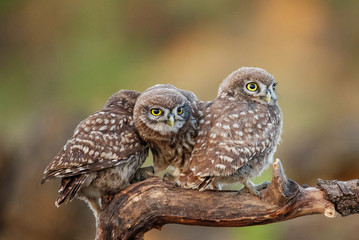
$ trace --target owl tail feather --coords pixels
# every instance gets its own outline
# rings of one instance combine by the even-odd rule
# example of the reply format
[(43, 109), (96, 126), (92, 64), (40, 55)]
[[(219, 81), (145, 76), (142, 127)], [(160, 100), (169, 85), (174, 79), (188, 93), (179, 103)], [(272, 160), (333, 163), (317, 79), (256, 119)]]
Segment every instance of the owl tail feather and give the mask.
[(208, 177), (203, 177), (195, 175), (196, 174), (188, 169), (186, 170), (180, 174), (177, 180), (177, 184), (182, 187), (190, 189), (197, 189), (200, 191), (210, 188), (213, 178), (214, 177), (206, 176)]
[(87, 175), (78, 175), (80, 176), (64, 178), (62, 179), (60, 184), (59, 195), (55, 203), (55, 204), (58, 208), (62, 203), (67, 203), (71, 201), (76, 195), (82, 185), (85, 181), (87, 177)]
[(214, 189), (212, 182), (213, 178), (213, 177), (208, 176), (204, 178), (202, 178), (203, 180), (201, 184), (200, 184), (198, 188), (200, 192), (201, 191), (202, 191), (206, 189)]

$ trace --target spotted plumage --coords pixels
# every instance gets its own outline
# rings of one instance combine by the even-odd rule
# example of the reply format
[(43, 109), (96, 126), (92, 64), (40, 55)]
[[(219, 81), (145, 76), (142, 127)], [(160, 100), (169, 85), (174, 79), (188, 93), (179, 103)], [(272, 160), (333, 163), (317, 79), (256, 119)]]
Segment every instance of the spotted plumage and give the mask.
[(177, 183), (188, 188), (197, 188), (201, 190), (211, 187), (220, 188), (222, 184), (234, 182), (242, 182), (253, 194), (257, 194), (251, 179), (258, 175), (271, 163), (279, 141), (282, 127), (282, 114), (277, 102), (277, 96), (275, 90), (276, 83), (273, 77), (263, 69), (255, 68), (241, 68), (228, 76), (221, 84), (216, 99), (203, 110), (203, 114), (199, 121), (199, 130), (189, 164), (189, 168), (180, 175)]
[(75, 130), (74, 134), (46, 168), (41, 182), (57, 178), (61, 178), (59, 191), (59, 195), (55, 203), (58, 206), (63, 203), (69, 202), (76, 196), (87, 201), (96, 215), (101, 207), (101, 197), (107, 194), (111, 194), (115, 193), (122, 188), (128, 185), (130, 179), (145, 160), (148, 154), (148, 146), (140, 138), (134, 125), (133, 114), (134, 103), (140, 94), (134, 91), (121, 90), (110, 97), (106, 103), (103, 109), (93, 114), (86, 119), (79, 123)]
[(143, 92), (136, 103), (134, 113), (135, 125), (142, 139), (149, 144), (154, 160), (154, 168), (156, 173), (170, 166), (175, 167), (174, 176), (175, 176), (186, 167), (192, 151), (197, 130), (198, 125), (197, 120), (201, 113), (198, 109), (197, 105), (198, 101), (196, 96), (190, 92), (178, 89), (171, 85), (156, 85)]

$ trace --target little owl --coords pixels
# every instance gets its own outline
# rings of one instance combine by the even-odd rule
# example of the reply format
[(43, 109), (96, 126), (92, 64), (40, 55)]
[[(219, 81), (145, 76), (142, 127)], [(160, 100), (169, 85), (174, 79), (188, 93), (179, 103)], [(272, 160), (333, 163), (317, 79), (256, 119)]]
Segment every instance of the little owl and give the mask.
[(144, 162), (148, 154), (148, 146), (140, 138), (134, 125), (133, 114), (133, 110), (136, 100), (140, 94), (134, 91), (121, 90), (110, 97), (105, 105), (103, 109), (93, 114), (79, 124), (75, 130), (74, 134), (67, 142), (60, 152), (46, 168), (41, 183), (56, 178), (61, 178), (59, 195), (55, 203), (58, 207), (62, 203), (71, 201), (75, 196), (86, 201), (94, 212), (96, 219), (101, 208), (101, 199), (104, 195), (113, 194), (128, 185), (130, 180), (134, 175), (136, 171)]
[(272, 162), (275, 151), (279, 142), (282, 128), (282, 113), (277, 103), (277, 97), (275, 89), (276, 83), (273, 77), (263, 69), (243, 67), (232, 73), (221, 83), (216, 99), (203, 110), (203, 114), (199, 120), (199, 131), (189, 163), (189, 167), (179, 177), (178, 182), (181, 186), (203, 190), (210, 187), (215, 187), (220, 189), (223, 184), (235, 182), (241, 182), (252, 194), (259, 195), (251, 179), (259, 175)]
[(141, 137), (149, 146), (153, 155), (154, 170), (157, 172), (165, 169), (170, 166), (175, 169), (173, 174), (175, 178), (179, 173), (187, 167), (187, 163), (193, 149), (194, 141), (197, 131), (197, 121), (199, 116), (199, 112), (197, 106), (198, 99), (193, 93), (178, 89), (171, 85), (157, 85), (148, 89), (142, 93), (135, 104), (134, 113), (134, 117), (135, 125)]

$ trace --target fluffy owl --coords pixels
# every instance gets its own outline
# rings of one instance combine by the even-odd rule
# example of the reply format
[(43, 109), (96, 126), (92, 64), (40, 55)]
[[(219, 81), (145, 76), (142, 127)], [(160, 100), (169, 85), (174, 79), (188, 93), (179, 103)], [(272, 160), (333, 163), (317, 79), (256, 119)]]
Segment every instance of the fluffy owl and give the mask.
[(178, 89), (171, 85), (157, 85), (148, 89), (142, 93), (135, 104), (134, 113), (134, 117), (135, 125), (142, 139), (147, 142), (153, 155), (153, 163), (155, 172), (163, 170), (170, 166), (176, 170), (173, 172), (174, 178), (181, 171), (185, 169), (193, 149), (194, 141), (197, 131), (197, 121), (200, 114), (197, 107), (197, 98), (193, 93), (183, 90)]
[(178, 183), (186, 188), (197, 188), (201, 190), (211, 187), (216, 187), (220, 189), (223, 184), (234, 182), (241, 182), (252, 194), (259, 195), (251, 179), (259, 175), (272, 162), (275, 151), (279, 142), (282, 128), (282, 113), (277, 103), (277, 97), (275, 89), (276, 83), (273, 77), (263, 69), (243, 67), (232, 73), (221, 83), (216, 99), (203, 110), (203, 114), (199, 121), (199, 132), (189, 164), (189, 168), (179, 176)]
[(54, 159), (46, 168), (41, 183), (56, 178), (61, 178), (59, 191), (59, 195), (55, 203), (58, 207), (62, 203), (71, 201), (75, 196), (86, 201), (94, 212), (96, 218), (101, 208), (101, 197), (107, 194), (113, 194), (128, 185), (129, 181), (145, 160), (148, 154), (149, 149), (146, 143), (141, 140), (134, 125), (133, 116), (133, 111), (136, 100), (140, 94), (134, 91), (121, 90), (110, 97), (106, 103), (103, 109), (93, 114), (86, 119), (79, 123), (73, 135)]

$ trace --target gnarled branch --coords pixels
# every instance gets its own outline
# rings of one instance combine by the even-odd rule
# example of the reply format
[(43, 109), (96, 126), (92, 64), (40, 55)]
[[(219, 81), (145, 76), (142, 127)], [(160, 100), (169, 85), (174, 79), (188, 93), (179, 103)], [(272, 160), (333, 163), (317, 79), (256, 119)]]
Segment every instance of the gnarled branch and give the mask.
[(306, 215), (317, 214), (323, 214), (328, 217), (334, 217), (336, 210), (344, 216), (349, 214), (358, 213), (359, 209), (359, 179), (346, 182), (318, 180), (318, 186), (304, 188), (286, 177), (280, 161), (276, 160), (273, 166), (273, 179), (269, 186), (261, 191), (261, 199), (248, 193), (239, 193), (235, 191), (207, 191), (199, 192), (195, 190), (189, 190), (178, 187), (172, 182), (163, 181), (156, 176), (131, 185), (120, 192), (102, 210), (97, 230), (99, 239), (141, 239), (146, 232), (153, 228), (159, 228), (168, 223), (174, 223), (192, 225), (224, 227), (237, 227), (264, 224), (286, 220)]

